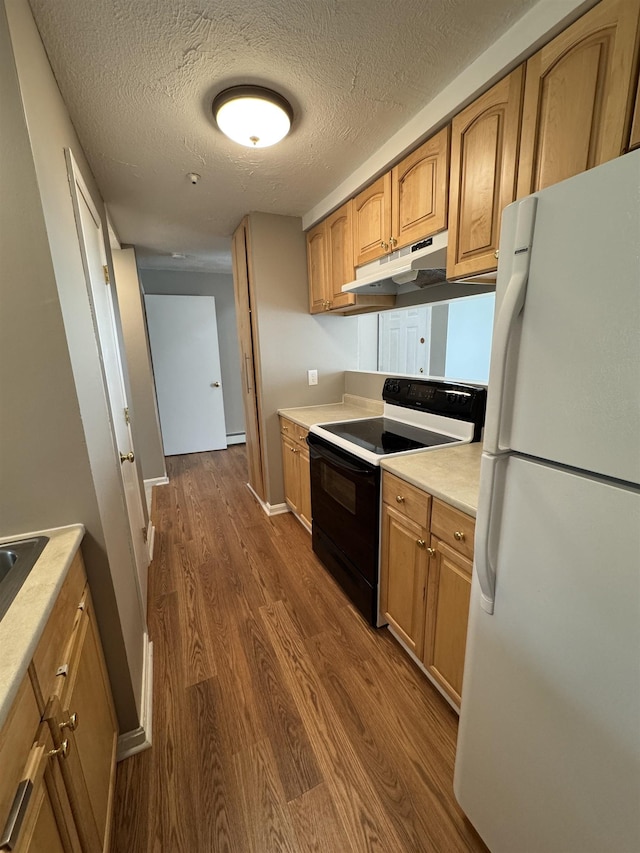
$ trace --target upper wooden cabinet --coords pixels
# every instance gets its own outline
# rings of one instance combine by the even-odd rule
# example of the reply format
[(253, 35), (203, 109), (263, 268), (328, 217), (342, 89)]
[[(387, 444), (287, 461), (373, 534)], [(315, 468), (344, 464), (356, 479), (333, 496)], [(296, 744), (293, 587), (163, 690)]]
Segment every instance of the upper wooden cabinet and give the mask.
[(355, 278), (353, 255), (353, 202), (349, 201), (307, 233), (307, 256), (309, 287), (310, 310), (311, 314), (329, 311), (339, 311), (344, 312), (374, 310), (384, 307), (392, 307), (395, 302), (395, 295), (365, 295), (342, 292), (342, 286)]
[(359, 266), (380, 257), (389, 251), (389, 239), (391, 235), (391, 172), (387, 172), (377, 180), (366, 188), (353, 199), (353, 256), (355, 266)]
[(352, 205), (349, 201), (332, 214), (325, 220), (327, 255), (327, 270), (329, 297), (332, 309), (350, 305), (354, 297), (350, 294), (342, 293), (342, 286), (354, 280), (352, 224)]
[(327, 265), (326, 226), (323, 220), (306, 234), (307, 245), (307, 259), (309, 290), (310, 310), (312, 314), (328, 310), (329, 306), (328, 278)]
[(390, 250), (403, 247), (447, 228), (450, 134), (449, 125), (420, 146), (392, 169), (392, 225), (390, 241)]
[(447, 210), (450, 128), (447, 126), (420, 146), (384, 175), (360, 193), (353, 201), (353, 250), (355, 266), (359, 266), (418, 240), (447, 228)]
[(518, 182), (518, 196), (528, 195), (621, 155), (626, 149), (633, 103), (637, 58), (637, 37), (640, 0), (603, 0), (599, 4), (539, 51), (527, 62)]
[(486, 92), (453, 119), (452, 127), (449, 211), (449, 230), (447, 260), (447, 278), (471, 276), (495, 270), (502, 210), (515, 199), (517, 159), (524, 72), (522, 65)]

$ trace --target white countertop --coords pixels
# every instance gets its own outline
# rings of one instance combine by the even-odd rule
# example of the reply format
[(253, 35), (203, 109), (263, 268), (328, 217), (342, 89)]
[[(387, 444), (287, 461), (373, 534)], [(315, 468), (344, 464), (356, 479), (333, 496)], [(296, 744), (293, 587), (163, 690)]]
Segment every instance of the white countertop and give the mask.
[(48, 536), (49, 540), (4, 617), (0, 621), (0, 727), (4, 723), (33, 655), (73, 559), (81, 543), (85, 530), (82, 524), (68, 526), (10, 536), (0, 537), (0, 544), (38, 536)]
[(354, 420), (361, 418), (374, 417), (382, 415), (384, 407), (383, 402), (353, 395), (345, 394), (342, 402), (315, 406), (283, 409), (278, 409), (278, 414), (287, 418), (307, 429), (316, 424)]
[(468, 514), (472, 517), (476, 517), (479, 489), (482, 442), (470, 443), (381, 460), (381, 467), (421, 489)]

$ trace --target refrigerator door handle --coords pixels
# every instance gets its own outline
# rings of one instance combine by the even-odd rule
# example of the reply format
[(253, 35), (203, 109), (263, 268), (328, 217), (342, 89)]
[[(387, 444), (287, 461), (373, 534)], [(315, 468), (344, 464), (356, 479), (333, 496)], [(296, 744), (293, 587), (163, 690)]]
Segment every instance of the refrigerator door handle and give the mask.
[(504, 453), (511, 448), (500, 445), (500, 426), (504, 404), (506, 369), (510, 337), (516, 319), (524, 307), (529, 271), (530, 259), (537, 201), (536, 197), (530, 196), (518, 204), (511, 276), (506, 288), (495, 323), (490, 374), (490, 389), (488, 397), (483, 449), (492, 454)]
[(496, 575), (494, 554), (495, 548), (493, 533), (499, 523), (504, 493), (504, 477), (499, 476), (501, 466), (507, 465), (508, 455), (494, 456), (483, 453), (475, 537), (475, 567), (481, 591), (480, 603), (483, 610), (492, 616), (494, 610)]

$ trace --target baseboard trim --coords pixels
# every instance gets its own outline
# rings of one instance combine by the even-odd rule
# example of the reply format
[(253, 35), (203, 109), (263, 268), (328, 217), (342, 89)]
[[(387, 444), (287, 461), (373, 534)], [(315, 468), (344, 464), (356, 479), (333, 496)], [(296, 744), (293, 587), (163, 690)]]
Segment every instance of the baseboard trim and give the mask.
[(227, 444), (228, 446), (238, 444), (246, 444), (246, 433), (239, 433), (237, 434), (230, 434), (226, 436)]
[(148, 524), (147, 541), (147, 545), (150, 563), (153, 559), (153, 554), (155, 538), (155, 528), (152, 522), (150, 520)]
[(166, 476), (162, 477), (147, 479), (143, 481), (146, 503), (147, 503), (147, 510), (150, 516), (152, 503), (152, 490), (154, 486), (165, 485), (169, 483), (169, 478)]
[(153, 689), (153, 643), (149, 641), (148, 634), (145, 633), (145, 649), (143, 669), (143, 687), (140, 720), (140, 726), (133, 730), (120, 735), (118, 739), (116, 761), (119, 762), (151, 747), (152, 743)]
[(273, 516), (286, 513), (291, 511), (286, 503), (272, 505), (262, 500), (257, 494), (249, 482), (246, 486), (260, 505), (265, 513), (269, 516)]

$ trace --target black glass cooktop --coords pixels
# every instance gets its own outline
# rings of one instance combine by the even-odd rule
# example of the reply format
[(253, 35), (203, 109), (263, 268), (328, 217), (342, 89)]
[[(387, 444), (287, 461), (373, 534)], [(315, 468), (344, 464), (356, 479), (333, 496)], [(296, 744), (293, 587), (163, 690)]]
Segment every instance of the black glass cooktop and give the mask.
[(457, 439), (432, 431), (400, 422), (389, 418), (380, 417), (375, 418), (322, 425), (323, 429), (378, 455), (386, 454), (455, 443)]

